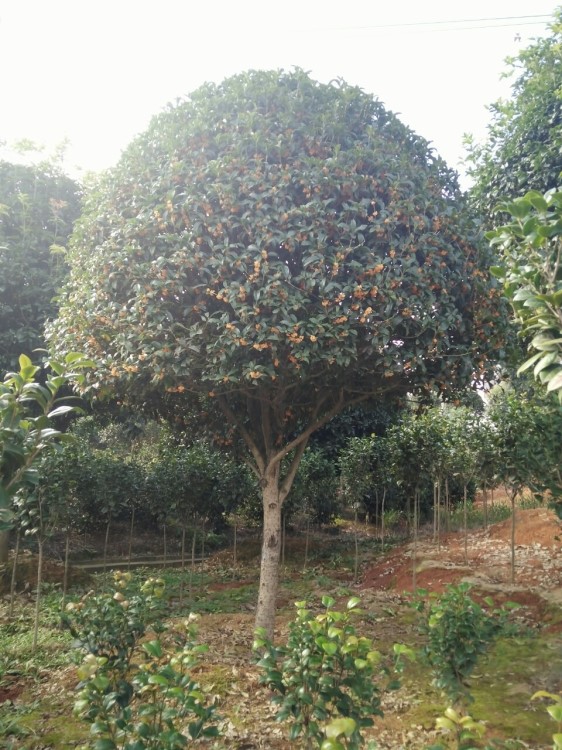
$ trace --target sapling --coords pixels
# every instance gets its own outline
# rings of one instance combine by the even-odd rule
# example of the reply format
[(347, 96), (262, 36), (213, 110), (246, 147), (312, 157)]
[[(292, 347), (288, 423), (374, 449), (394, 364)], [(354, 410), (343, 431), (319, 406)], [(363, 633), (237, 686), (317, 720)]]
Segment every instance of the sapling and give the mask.
[(532, 696), (531, 701), (540, 698), (549, 698), (552, 702), (546, 709), (550, 716), (557, 724), (557, 732), (552, 735), (553, 743), (553, 750), (562, 750), (562, 694), (556, 694), (545, 691), (538, 691)]
[[(420, 600), (417, 604), (418, 611), (425, 611), (425, 617), (420, 626), (421, 632), (428, 637), (422, 653), (432, 669), (434, 684), (445, 693), (455, 706), (470, 702), (472, 698), (469, 691), (468, 679), (475, 668), (478, 658), (487, 648), (489, 643), (505, 629), (507, 612), (503, 609), (495, 609), (490, 614), (469, 596), (470, 586), (467, 582), (455, 586), (451, 585), (442, 595), (430, 594), (430, 603)], [(484, 602), (489, 606), (493, 606), (493, 601), (487, 597)]]
[[(436, 721), (436, 728), (445, 734), (451, 736), (454, 740), (456, 750), (474, 750), (475, 745), (475, 741), (481, 740), (487, 728), (483, 722), (474, 720), (470, 715), (464, 715), (451, 707), (448, 707), (442, 716), (438, 717)], [(445, 747), (441, 745), (431, 746), (431, 750), (445, 750)]]
[(156, 633), (162, 632), (164, 628), (161, 621), (164, 611), (163, 595), (164, 591), (164, 582), (158, 578), (148, 578), (137, 590), (130, 572), (125, 573), (118, 571), (114, 574), (115, 592), (96, 594), (91, 590), (77, 602), (68, 603), (62, 618), (63, 625), (68, 628), (76, 640), (75, 645), (95, 657), (105, 659), (105, 673), (111, 672), (116, 680), (122, 679), (128, 669), (139, 639), (144, 635), (149, 627)]
[(80, 692), (74, 708), (75, 713), (91, 723), (91, 733), (96, 738), (93, 744), (82, 746), (84, 750), (178, 750), (190, 746), (192, 740), (205, 737), (216, 737), (219, 731), (214, 724), (216, 707), (208, 704), (205, 696), (191, 677), (191, 671), (197, 665), (199, 656), (207, 650), (205, 645), (195, 645), (196, 632), (194, 617), (190, 616), (186, 623), (186, 638), (184, 644), (169, 651), (158, 638), (145, 643), (135, 653), (134, 667), (120, 684), (114, 685), (107, 673), (108, 661), (106, 657), (87, 656), (78, 672), (81, 679)]
[[(390, 677), (390, 670), (370, 639), (358, 636), (352, 619), (363, 613), (358, 607), (360, 600), (356, 597), (350, 598), (345, 611), (333, 610), (334, 599), (325, 595), (322, 600), (325, 610), (316, 616), (303, 602), (296, 602), (297, 612), (295, 620), (290, 624), (287, 645), (275, 647), (268, 638), (264, 629), (257, 629), (254, 647), (261, 655), (258, 665), (264, 670), (259, 680), (274, 692), (273, 702), (280, 706), (277, 716), (278, 721), (290, 720), (291, 724), (289, 736), (291, 741), (302, 738), (304, 748), (320, 747), (329, 750), (344, 748), (354, 750), (363, 744), (362, 729), (373, 725), (373, 716), (382, 716), (380, 695), (382, 690), (376, 680), (377, 676), (387, 679), (386, 690), (399, 686)], [(404, 654), (412, 653), (405, 647), (394, 647), (397, 660)], [(347, 722), (335, 723), (339, 718)]]

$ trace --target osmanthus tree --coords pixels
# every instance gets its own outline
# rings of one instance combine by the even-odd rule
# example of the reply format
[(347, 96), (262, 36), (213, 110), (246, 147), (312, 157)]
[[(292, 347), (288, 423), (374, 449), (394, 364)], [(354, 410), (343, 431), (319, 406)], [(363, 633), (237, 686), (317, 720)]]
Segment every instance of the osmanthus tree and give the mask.
[(71, 273), (50, 338), (55, 350), (80, 347), (99, 363), (91, 390), (144, 399), (157, 392), (173, 418), (189, 407), (198, 410), (201, 425), (228, 426), (245, 448), (247, 460), (260, 481), (263, 497), (264, 529), (257, 625), (273, 630), (283, 507), (310, 435), (346, 407), (370, 399), (385, 399), (431, 385), (441, 388), (470, 378), (497, 344), (497, 296), (485, 272), (486, 261), (476, 243), (472, 223), (466, 218), (454, 175), (427, 145), (372, 97), (345, 83), (320, 84), (298, 69), (293, 72), (252, 72), (233, 77), (218, 85), (208, 84), (157, 116), (88, 199), (69, 252)]

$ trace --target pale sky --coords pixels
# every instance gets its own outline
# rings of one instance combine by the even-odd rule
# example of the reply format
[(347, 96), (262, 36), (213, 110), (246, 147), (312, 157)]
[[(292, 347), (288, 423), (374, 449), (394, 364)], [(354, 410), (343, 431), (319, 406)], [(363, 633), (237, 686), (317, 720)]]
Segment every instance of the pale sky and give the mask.
[[(0, 0), (0, 140), (32, 139), (50, 147), (68, 137), (67, 169), (98, 170), (116, 163), (122, 150), (168, 102), (181, 98), (206, 81), (216, 81), (245, 70), (302, 67), (320, 82), (340, 78), (375, 95), (406, 124), (429, 140), (450, 165), (462, 171), (462, 135), (468, 131), (481, 139), (490, 116), (485, 106), (510, 91), (508, 83), (499, 79), (505, 70), (504, 59), (528, 44), (531, 38), (547, 34), (546, 25), (561, 0), (473, 0), (470, 4), (445, 0), (336, 0), (285, 0), (277, 3), (249, 0)], [(533, 14), (550, 18), (513, 18)]]

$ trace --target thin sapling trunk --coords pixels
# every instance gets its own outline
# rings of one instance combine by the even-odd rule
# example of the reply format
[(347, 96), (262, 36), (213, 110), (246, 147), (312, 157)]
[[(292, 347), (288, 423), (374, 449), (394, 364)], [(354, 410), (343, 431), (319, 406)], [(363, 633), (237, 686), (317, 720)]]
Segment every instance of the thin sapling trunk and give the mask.
[(17, 568), (19, 557), (20, 535), (20, 529), (18, 528), (16, 536), (16, 540), (14, 554), (11, 577), (10, 592), (10, 600), (8, 616), (10, 620), (13, 616), (17, 576)]
[(63, 585), (63, 589), (62, 602), (61, 606), (64, 611), (66, 596), (68, 588), (69, 568), (69, 561), (70, 539), (70, 529), (67, 527), (65, 535), (65, 551), (64, 564)]
[(417, 586), (417, 555), (418, 533), (419, 496), (419, 490), (416, 488), (414, 495), (413, 539), (412, 570), (412, 584), (413, 590), (415, 593)]
[(196, 545), (196, 527), (194, 524), (193, 531), (191, 550), (191, 560), (189, 580), (189, 600), (191, 605), (193, 598), (193, 581), (195, 561)]
[(304, 555), (303, 572), (306, 571), (308, 560), (309, 540), (310, 524), (310, 520), (308, 516), (306, 517), (305, 538), (305, 550)]
[(108, 543), (110, 531), (111, 523), (111, 516), (110, 516), (107, 523), (106, 528), (103, 557), (103, 567), (105, 571), (107, 564), (107, 557)]
[(518, 489), (512, 489), (510, 498), (511, 506), (511, 512), (512, 516), (511, 521), (511, 583), (513, 584), (515, 581), (515, 544), (516, 522), (515, 502), (518, 493)]
[(463, 488), (463, 514), (464, 536), (464, 558), (465, 564), (468, 564), (468, 527), (467, 523), (468, 519), (467, 508), (467, 485), (468, 484), (464, 483)]
[(38, 553), (37, 576), (37, 585), (34, 620), (34, 627), (32, 647), (33, 651), (36, 649), (38, 641), (39, 618), (40, 612), (41, 591), (42, 577), (43, 555), (44, 540), (40, 535), (38, 538)]
[(181, 610), (183, 604), (184, 583), (185, 573), (185, 549), (186, 529), (185, 524), (182, 526), (181, 549), (181, 571), (179, 593), (179, 605)]
[(128, 568), (132, 567), (131, 566), (132, 558), (132, 550), (134, 527), (135, 517), (135, 513), (136, 509), (133, 506), (131, 514), (131, 518), (129, 532), (128, 557)]
[(355, 508), (354, 521), (354, 545), (355, 549), (354, 572), (354, 583), (357, 583), (358, 579), (359, 561), (359, 556), (358, 533), (358, 513), (357, 508)]
[(384, 552), (385, 544), (385, 509), (386, 487), (383, 491), (381, 503), (381, 551)]

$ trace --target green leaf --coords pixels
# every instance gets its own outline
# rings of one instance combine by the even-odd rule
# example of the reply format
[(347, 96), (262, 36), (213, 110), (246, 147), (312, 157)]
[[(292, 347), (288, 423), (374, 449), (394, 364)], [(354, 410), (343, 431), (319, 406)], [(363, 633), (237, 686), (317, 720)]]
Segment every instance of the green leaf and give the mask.
[(562, 723), (562, 703), (557, 703), (547, 707), (547, 711), (554, 720), (559, 723)]
[(108, 738), (104, 738), (102, 739), (98, 739), (94, 742), (93, 746), (93, 750), (116, 750), (117, 746), (114, 741)]
[(524, 197), (536, 210), (542, 213), (546, 213), (548, 210), (548, 205), (542, 194), (536, 191), (528, 191)]
[(491, 266), (489, 270), (490, 270), (491, 275), (495, 277), (500, 279), (505, 278), (506, 274), (506, 269), (500, 266)]
[(351, 610), (355, 608), (359, 605), (361, 601), (359, 597), (353, 597), (348, 600), (347, 605), (346, 605), (348, 610)]
[(341, 717), (343, 718), (338, 718), (332, 721), (324, 727), (324, 732), (327, 738), (337, 738), (343, 734), (347, 737), (350, 737), (355, 731), (357, 727), (357, 723), (354, 719), (347, 717)]
[(552, 378), (549, 382), (547, 388), (548, 393), (562, 388), (562, 370)]
[(327, 655), (331, 656), (335, 655), (338, 649), (338, 644), (331, 641), (323, 640), (320, 645), (322, 649)]

